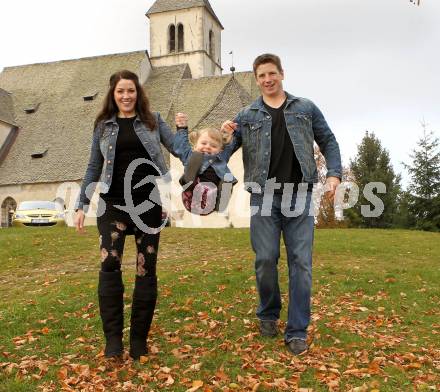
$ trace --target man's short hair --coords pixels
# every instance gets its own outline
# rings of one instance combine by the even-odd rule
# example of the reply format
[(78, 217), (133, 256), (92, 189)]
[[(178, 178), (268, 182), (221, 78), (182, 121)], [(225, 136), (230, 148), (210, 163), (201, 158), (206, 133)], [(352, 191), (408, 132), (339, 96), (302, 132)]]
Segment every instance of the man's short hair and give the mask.
[(280, 73), (283, 73), (283, 71), (280, 58), (276, 55), (268, 53), (267, 53), (260, 55), (254, 60), (253, 67), (254, 74), (256, 75), (256, 71), (259, 66), (263, 64), (270, 63), (274, 64), (277, 68)]

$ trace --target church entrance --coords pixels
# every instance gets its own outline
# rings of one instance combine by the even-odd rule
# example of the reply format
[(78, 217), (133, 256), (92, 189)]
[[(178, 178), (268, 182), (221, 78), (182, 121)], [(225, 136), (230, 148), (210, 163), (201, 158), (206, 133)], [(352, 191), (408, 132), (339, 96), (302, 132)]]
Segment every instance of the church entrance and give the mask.
[(9, 197), (8, 197), (2, 202), (1, 206), (0, 215), (0, 226), (3, 227), (10, 227), (12, 224), (12, 216), (17, 207), (17, 203), (16, 202), (13, 198)]

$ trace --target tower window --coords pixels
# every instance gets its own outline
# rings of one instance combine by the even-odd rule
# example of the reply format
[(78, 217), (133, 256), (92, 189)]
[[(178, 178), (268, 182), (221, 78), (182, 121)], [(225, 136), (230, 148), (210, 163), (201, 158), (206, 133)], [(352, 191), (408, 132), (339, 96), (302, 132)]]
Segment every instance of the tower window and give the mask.
[(214, 34), (212, 30), (210, 30), (209, 33), (209, 56), (210, 54), (211, 58), (214, 58), (215, 51), (214, 44)]
[(171, 53), (175, 52), (176, 48), (176, 32), (175, 25), (173, 24), (169, 26), (169, 53)]
[(184, 51), (184, 28), (182, 24), (178, 24), (178, 51), (180, 52)]

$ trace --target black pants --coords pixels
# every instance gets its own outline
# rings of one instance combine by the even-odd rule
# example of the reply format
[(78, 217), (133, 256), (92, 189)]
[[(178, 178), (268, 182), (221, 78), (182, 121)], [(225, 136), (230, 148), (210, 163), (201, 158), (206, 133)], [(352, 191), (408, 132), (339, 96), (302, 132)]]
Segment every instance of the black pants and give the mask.
[[(126, 235), (134, 234), (137, 249), (136, 268), (136, 272), (138, 276), (156, 276), (156, 266), (160, 232), (156, 234), (152, 234), (144, 233), (136, 227), (128, 213), (115, 207), (111, 203), (107, 202), (105, 211), (103, 215), (97, 218), (97, 225), (100, 235), (101, 265), (101, 271), (106, 272), (112, 272), (120, 270), (121, 266)], [(157, 205), (140, 216), (144, 224), (153, 228), (160, 227), (161, 223), (162, 211), (161, 207)]]

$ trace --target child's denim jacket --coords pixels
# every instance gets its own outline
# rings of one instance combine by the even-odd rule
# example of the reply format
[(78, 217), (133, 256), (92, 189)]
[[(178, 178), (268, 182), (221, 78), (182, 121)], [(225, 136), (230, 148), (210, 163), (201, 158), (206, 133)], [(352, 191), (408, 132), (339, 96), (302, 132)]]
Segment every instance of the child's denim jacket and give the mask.
[[(237, 180), (231, 172), (227, 164), (234, 150), (236, 140), (234, 136), (230, 143), (224, 146), (224, 148), (220, 153), (213, 155), (209, 154), (205, 154), (204, 160), (201, 168), (198, 174), (202, 174), (209, 166), (212, 166), (215, 172), (222, 182), (231, 182), (235, 184)], [(192, 148), (188, 139), (188, 128), (178, 128), (177, 132), (174, 139), (173, 149), (174, 153), (180, 158), (185, 167), (187, 165), (192, 153)]]

